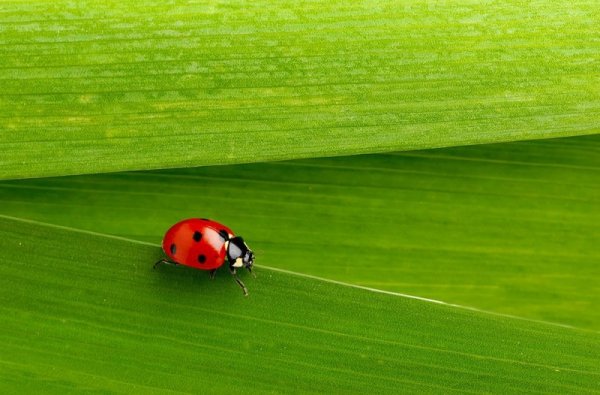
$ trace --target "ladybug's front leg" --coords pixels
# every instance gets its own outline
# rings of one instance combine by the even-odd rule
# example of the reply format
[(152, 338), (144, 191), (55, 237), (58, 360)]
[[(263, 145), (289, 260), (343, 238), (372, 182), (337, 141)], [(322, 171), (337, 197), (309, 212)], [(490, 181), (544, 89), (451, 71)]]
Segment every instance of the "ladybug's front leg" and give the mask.
[(244, 296), (248, 296), (248, 291), (246, 287), (242, 281), (239, 278), (236, 272), (236, 269), (232, 267), (230, 267), (230, 272), (234, 278), (235, 280), (242, 289), (244, 294)]

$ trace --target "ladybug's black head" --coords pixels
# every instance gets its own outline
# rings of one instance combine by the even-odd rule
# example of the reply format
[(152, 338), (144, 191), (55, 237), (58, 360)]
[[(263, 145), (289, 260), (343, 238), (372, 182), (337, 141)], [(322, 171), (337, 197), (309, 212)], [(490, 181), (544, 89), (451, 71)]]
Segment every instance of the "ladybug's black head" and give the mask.
[(251, 271), (252, 265), (253, 267), (255, 257), (253, 252), (249, 249), (246, 252), (246, 253), (243, 258), (243, 262), (245, 267), (249, 270)]
[(237, 236), (230, 239), (227, 250), (227, 254), (230, 266), (235, 267), (244, 267), (250, 271), (254, 263), (255, 256), (244, 241), (242, 237)]

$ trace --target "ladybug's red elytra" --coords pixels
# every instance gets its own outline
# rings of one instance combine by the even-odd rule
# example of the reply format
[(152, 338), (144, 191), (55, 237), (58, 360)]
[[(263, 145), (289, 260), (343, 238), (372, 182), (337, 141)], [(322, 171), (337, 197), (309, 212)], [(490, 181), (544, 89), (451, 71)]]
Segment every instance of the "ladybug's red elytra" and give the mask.
[(163, 239), (162, 248), (165, 253), (171, 260), (163, 258), (154, 264), (155, 269), (161, 263), (178, 265), (179, 264), (202, 270), (210, 270), (210, 278), (214, 278), (217, 269), (223, 265), (227, 259), (231, 273), (247, 297), (248, 293), (246, 286), (239, 278), (236, 272), (238, 268), (244, 267), (251, 273), (254, 262), (254, 254), (240, 236), (235, 236), (232, 230), (218, 222), (203, 218), (189, 218), (181, 221), (172, 226), (166, 233)]

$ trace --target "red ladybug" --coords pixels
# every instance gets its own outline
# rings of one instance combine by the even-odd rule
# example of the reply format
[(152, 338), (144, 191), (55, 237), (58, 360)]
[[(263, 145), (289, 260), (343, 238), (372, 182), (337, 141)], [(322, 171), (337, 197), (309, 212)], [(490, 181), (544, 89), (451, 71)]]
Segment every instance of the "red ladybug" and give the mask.
[(173, 264), (180, 264), (198, 269), (210, 271), (211, 280), (215, 275), (216, 271), (227, 259), (231, 273), (244, 292), (244, 295), (248, 295), (247, 289), (236, 273), (237, 268), (245, 267), (250, 273), (254, 262), (254, 255), (240, 236), (235, 236), (232, 230), (218, 222), (206, 219), (191, 218), (180, 221), (171, 227), (166, 233), (163, 239), (162, 248), (170, 260), (164, 258), (155, 263), (154, 267), (162, 263)]

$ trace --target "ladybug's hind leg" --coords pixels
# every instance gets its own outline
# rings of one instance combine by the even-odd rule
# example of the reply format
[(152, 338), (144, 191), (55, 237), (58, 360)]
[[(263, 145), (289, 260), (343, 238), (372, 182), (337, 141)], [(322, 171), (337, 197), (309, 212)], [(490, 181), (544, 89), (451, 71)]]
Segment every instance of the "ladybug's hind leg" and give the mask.
[(216, 275), (217, 269), (212, 269), (211, 271), (210, 269), (209, 276), (212, 281), (213, 279), (214, 281), (214, 279)]
[(153, 269), (155, 269), (161, 264), (175, 265), (179, 265), (178, 263), (171, 261), (168, 260), (164, 258), (163, 258), (159, 260), (153, 265)]

